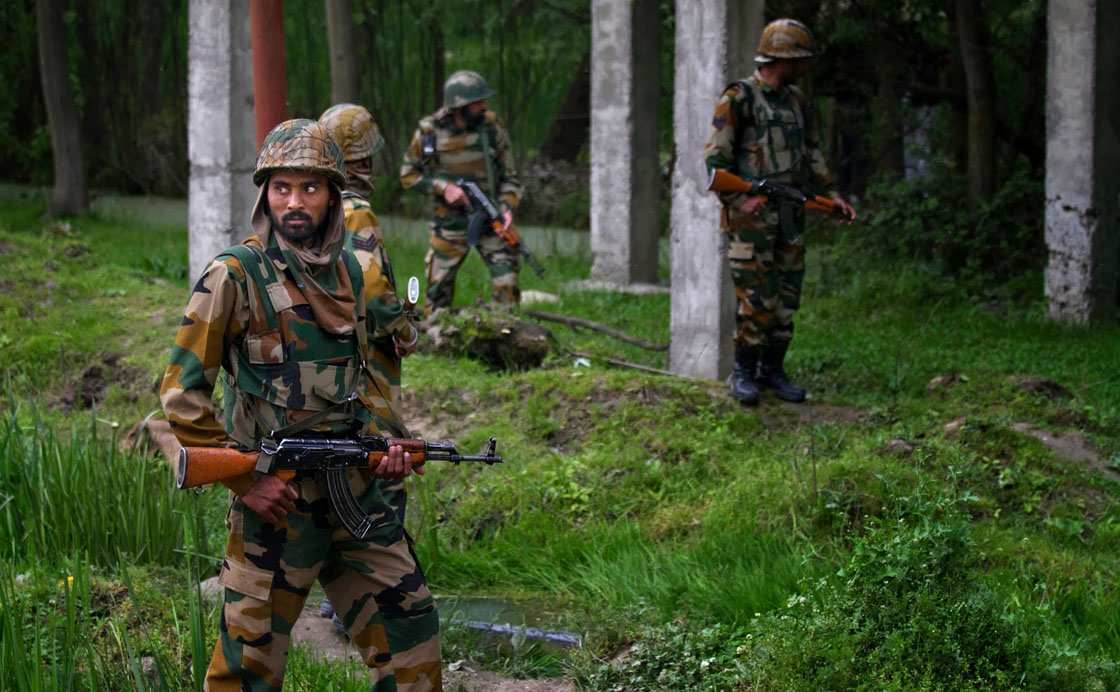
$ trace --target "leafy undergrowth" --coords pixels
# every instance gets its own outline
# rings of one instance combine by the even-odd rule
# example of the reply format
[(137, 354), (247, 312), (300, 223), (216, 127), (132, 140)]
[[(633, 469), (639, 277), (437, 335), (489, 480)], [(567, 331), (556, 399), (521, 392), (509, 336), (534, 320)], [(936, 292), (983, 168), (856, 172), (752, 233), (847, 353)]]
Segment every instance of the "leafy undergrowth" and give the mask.
[[(564, 675), (588, 689), (1115, 689), (1120, 646), (1120, 508), (1115, 501), (1120, 463), (1120, 354), (1116, 328), (1075, 329), (1047, 322), (1038, 303), (972, 298), (920, 266), (858, 264), (841, 240), (813, 248), (789, 370), (814, 396), (806, 405), (787, 405), (767, 397), (756, 410), (738, 406), (720, 383), (687, 381), (553, 355), (539, 370), (495, 373), (476, 361), (415, 355), (406, 362), (401, 412), (416, 435), (453, 441), (472, 453), (494, 435), (506, 462), (492, 467), (437, 465), (410, 482), (409, 529), (435, 592), (484, 595), (546, 604), (550, 628), (585, 634), (583, 649), (562, 653), (524, 644), (496, 649), (450, 628), (444, 652), (511, 675)], [(129, 494), (129, 507), (159, 524), (158, 552), (115, 551), (107, 540), (51, 540), (24, 515), (92, 522), (91, 534), (119, 530), (84, 507), (111, 502), (106, 471), (158, 486), (160, 467), (108, 452), (103, 421), (131, 422), (159, 405), (149, 385), (159, 376), (187, 288), (185, 277), (165, 275), (169, 262), (143, 263), (137, 235), (183, 243), (183, 231), (84, 219), (54, 230), (18, 206), (0, 207), (0, 253), (13, 269), (0, 284), (0, 369), (8, 387), (6, 439), (0, 443), (6, 533), (0, 573), (0, 632), (21, 632), (0, 642), (0, 670), (18, 660), (29, 637), (41, 668), (83, 680), (127, 666), (109, 687), (143, 689), (154, 677), (179, 690), (212, 645), (217, 616), (192, 599), (187, 584), (213, 574), (221, 546), (226, 493), (213, 491), (169, 507), (156, 491)], [(668, 341), (668, 297), (574, 290), (567, 283), (586, 274), (588, 257), (557, 254), (541, 287), (559, 296), (549, 311), (595, 320), (651, 341)], [(664, 355), (562, 328), (553, 331), (566, 347), (665, 368)], [(328, 669), (301, 654), (293, 657), (293, 680), (359, 687), (361, 675)], [(388, 237), (399, 277), (422, 268), (423, 240)], [(59, 612), (55, 585), (69, 573), (90, 592), (80, 609)], [(481, 261), (465, 266), (458, 305), (488, 292)], [(178, 593), (164, 610), (144, 609), (160, 588)], [(137, 522), (121, 535), (128, 547), (144, 537)], [(64, 249), (76, 242), (90, 251), (70, 258)], [(112, 617), (90, 604), (113, 599)], [(67, 660), (67, 641), (81, 656)]]

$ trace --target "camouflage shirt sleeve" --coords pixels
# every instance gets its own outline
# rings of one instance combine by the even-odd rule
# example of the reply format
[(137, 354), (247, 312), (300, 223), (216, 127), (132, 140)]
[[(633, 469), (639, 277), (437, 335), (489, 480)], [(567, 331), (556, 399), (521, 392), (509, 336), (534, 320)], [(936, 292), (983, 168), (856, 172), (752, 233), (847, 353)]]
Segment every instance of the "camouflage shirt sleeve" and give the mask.
[[(160, 398), (163, 409), (178, 441), (184, 446), (235, 446), (234, 442), (218, 421), (211, 398), (227, 347), (244, 330), (248, 320), (248, 310), (244, 282), (244, 271), (236, 259), (227, 257), (212, 262), (195, 286), (171, 351), (171, 357), (162, 382)], [(232, 479), (225, 484), (241, 496), (252, 484), (252, 478), (247, 475)]]
[[(710, 173), (715, 169), (725, 170), (738, 175), (738, 167), (735, 149), (741, 144), (737, 141), (737, 135), (741, 130), (743, 115), (742, 111), (745, 100), (745, 90), (740, 84), (736, 83), (727, 88), (716, 105), (711, 125), (710, 134), (704, 150), (706, 170)], [(735, 207), (740, 206), (747, 197), (744, 193), (725, 192), (717, 194), (723, 204)]]
[(415, 190), (427, 195), (436, 194), (442, 194), (442, 181), (437, 181), (424, 164), (423, 149), (423, 140), (426, 128), (422, 120), (420, 125), (416, 130), (404, 154), (400, 174), (400, 181), (403, 188), (407, 190)]
[(498, 202), (506, 210), (515, 210), (519, 205), (523, 192), (523, 188), (516, 171), (511, 153), (511, 146), (509, 134), (502, 120), (494, 114), (492, 121), (495, 129), (494, 148), (495, 175), (498, 182)]
[(354, 234), (352, 243), (355, 256), (362, 267), (364, 282), (364, 299), (366, 307), (367, 324), (374, 326), (370, 333), (371, 338), (375, 339), (394, 334), (402, 341), (410, 341), (415, 333), (413, 326), (404, 313), (401, 303), (396, 293), (395, 282), (390, 261), (383, 243), (379, 223), (372, 210), (365, 208), (356, 208), (346, 214), (345, 228)]

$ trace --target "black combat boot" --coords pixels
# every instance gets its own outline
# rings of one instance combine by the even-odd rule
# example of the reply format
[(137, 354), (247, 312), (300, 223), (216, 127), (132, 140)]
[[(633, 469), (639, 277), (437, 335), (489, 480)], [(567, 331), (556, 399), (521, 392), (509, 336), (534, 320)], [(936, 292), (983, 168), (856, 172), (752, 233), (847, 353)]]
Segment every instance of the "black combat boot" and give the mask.
[(791, 402), (803, 402), (806, 397), (806, 391), (791, 382), (784, 370), (783, 363), (790, 342), (780, 342), (763, 347), (759, 366), (758, 383), (763, 387), (771, 388), (778, 399)]
[(759, 401), (759, 387), (755, 378), (758, 365), (760, 350), (756, 347), (736, 347), (735, 360), (732, 373), (728, 379), (731, 395), (745, 405), (757, 405)]

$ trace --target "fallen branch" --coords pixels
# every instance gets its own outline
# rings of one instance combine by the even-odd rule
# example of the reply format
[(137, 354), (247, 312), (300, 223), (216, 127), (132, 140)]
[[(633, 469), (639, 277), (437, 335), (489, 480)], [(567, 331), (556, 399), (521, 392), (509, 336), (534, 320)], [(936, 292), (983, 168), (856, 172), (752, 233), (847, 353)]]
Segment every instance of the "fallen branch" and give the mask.
[(649, 342), (626, 334), (599, 323), (574, 317), (559, 315), (531, 310), (525, 310), (523, 314), (536, 319), (561, 323), (573, 328), (581, 327), (599, 331), (615, 338), (648, 350), (657, 351), (668, 350), (670, 344)]
[(567, 351), (567, 355), (576, 357), (585, 358), (589, 360), (601, 360), (619, 366), (668, 376), (677, 377), (675, 373), (668, 371), (621, 360), (574, 351)]

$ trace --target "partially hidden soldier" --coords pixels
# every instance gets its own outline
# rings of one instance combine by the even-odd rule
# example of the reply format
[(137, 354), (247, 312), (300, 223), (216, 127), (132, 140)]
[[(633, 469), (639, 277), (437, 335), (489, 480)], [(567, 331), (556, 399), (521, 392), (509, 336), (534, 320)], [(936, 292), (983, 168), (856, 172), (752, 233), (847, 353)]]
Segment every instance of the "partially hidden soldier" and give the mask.
[[(254, 236), (218, 255), (196, 284), (174, 344), (160, 398), (177, 439), (185, 446), (233, 446), (255, 450), (263, 437), (339, 435), (374, 430), (378, 416), (362, 380), (371, 377), (369, 332), (362, 265), (346, 245), (341, 192), (348, 184), (342, 153), (325, 127), (312, 120), (289, 120), (272, 129), (262, 145), (252, 180), (260, 189), (251, 220)], [(395, 445), (374, 470), (348, 470), (349, 489), (374, 525), (364, 539), (355, 539), (332, 511), (324, 481), (302, 471), (288, 484), (274, 475), (252, 472), (224, 483), (230, 488), (229, 537), (218, 581), (224, 588), (220, 633), (206, 677), (206, 690), (281, 690), (291, 633), (314, 581), (320, 582), (371, 672), (371, 690), (441, 690), (440, 637), (436, 605), (398, 515), (389, 504), (378, 480), (403, 478), (424, 467), (412, 468), (410, 455)], [(210, 401), (220, 371), (225, 370), (222, 422)]]
[[(431, 224), (431, 244), (427, 257), (426, 311), (448, 306), (453, 302), (456, 276), (469, 251), (467, 232), (470, 219), (467, 196), (455, 181), (461, 179), (477, 183), (502, 210), (506, 229), (513, 224), (513, 213), (520, 201), (522, 188), (513, 166), (508, 133), (501, 119), (487, 108), (487, 100), (494, 92), (477, 72), (463, 70), (453, 74), (444, 84), (444, 105), (434, 113), (421, 119), (404, 157), (400, 174), (402, 186), (429, 195), (434, 203)], [(517, 304), (520, 300), (519, 282), (520, 254), (491, 228), (482, 228), (478, 248), (492, 278), (492, 301), (501, 304)]]
[[(362, 268), (365, 289), (364, 296), (371, 354), (370, 365), (373, 378), (367, 380), (367, 395), (374, 404), (379, 426), (399, 437), (411, 437), (395, 413), (401, 383), (401, 359), (417, 350), (418, 330), (405, 311), (398, 296), (395, 275), (384, 243), (380, 225), (369, 201), (373, 188), (371, 178), (372, 158), (385, 144), (372, 115), (361, 105), (345, 103), (332, 106), (320, 116), (319, 121), (331, 134), (343, 153), (348, 183), (341, 196), (346, 233), (345, 247), (352, 252)], [(407, 497), (403, 480), (382, 481), (382, 491), (404, 522)]]
[[(850, 219), (856, 212), (838, 195), (814, 134), (812, 113), (801, 90), (793, 83), (808, 70), (817, 47), (806, 25), (791, 19), (779, 19), (765, 26), (755, 59), (758, 66), (753, 74), (728, 86), (716, 105), (710, 137), (704, 149), (708, 170), (723, 169), (747, 179), (764, 179), (820, 192), (836, 201)], [(721, 192), (721, 226), (728, 235), (730, 269), (737, 301), (734, 367), (728, 382), (733, 396), (746, 405), (758, 404), (761, 388), (771, 388), (775, 396), (786, 401), (803, 402), (807, 392), (790, 381), (783, 366), (793, 334), (793, 316), (799, 306), (804, 269), (804, 207), (791, 203), (770, 204), (755, 194)]]

